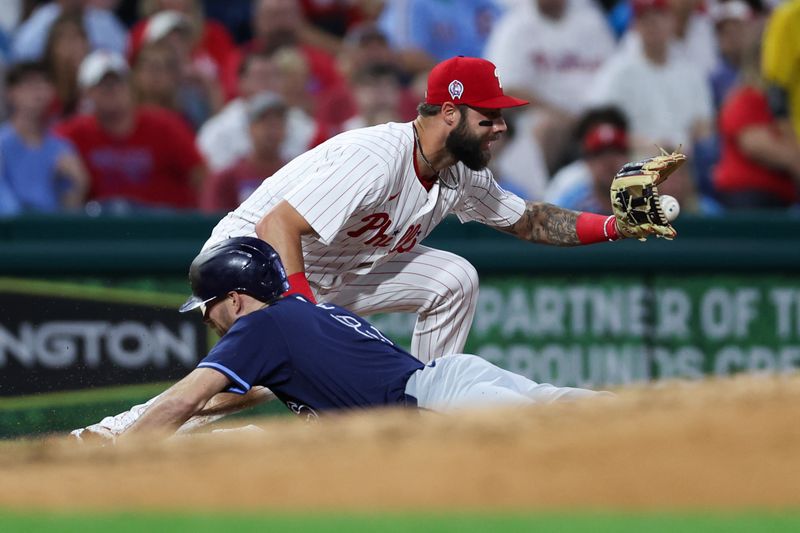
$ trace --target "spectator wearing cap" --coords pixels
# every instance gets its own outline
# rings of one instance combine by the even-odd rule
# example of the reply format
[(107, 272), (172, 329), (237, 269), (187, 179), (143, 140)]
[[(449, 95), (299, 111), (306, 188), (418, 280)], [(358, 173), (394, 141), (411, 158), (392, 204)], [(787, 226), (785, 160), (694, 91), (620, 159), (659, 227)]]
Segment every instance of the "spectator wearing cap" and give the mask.
[(92, 49), (104, 49), (124, 53), (127, 41), (127, 30), (111, 11), (91, 6), (89, 0), (56, 0), (37, 7), (28, 19), (22, 23), (15, 33), (12, 45), (12, 57), (13, 61), (32, 60), (40, 60), (44, 53), (46, 41), (51, 26), (58, 16), (65, 13), (77, 13), (82, 18), (89, 40)]
[[(261, 92), (268, 91), (280, 94), (284, 91), (283, 70), (271, 54), (254, 52), (246, 55), (239, 71), (239, 97), (227, 103), (221, 111), (206, 122), (197, 134), (197, 145), (204, 156), (212, 172), (219, 172), (250, 153), (252, 149), (246, 112), (246, 105), (249, 100)], [(288, 105), (287, 114), (287, 135), (280, 147), (282, 157), (287, 160), (292, 159), (311, 146), (317, 132), (317, 127), (304, 111)]]
[(277, 93), (262, 92), (246, 103), (246, 114), (249, 126), (249, 132), (252, 151), (231, 166), (211, 176), (201, 193), (201, 206), (204, 210), (211, 211), (233, 210), (240, 204), (266, 179), (282, 167), (287, 161), (280, 156), (280, 147), (286, 137), (287, 119), (287, 105)]
[(593, 212), (611, 212), (609, 189), (613, 177), (630, 158), (627, 120), (622, 111), (614, 107), (603, 107), (588, 110), (580, 119), (575, 129), (574, 140), (580, 148), (580, 158), (561, 169), (552, 178), (544, 197), (545, 201), (568, 209)]
[(137, 104), (159, 107), (170, 110), (182, 116), (189, 127), (194, 127), (190, 116), (183, 113), (179, 89), (180, 83), (180, 62), (174, 50), (165, 43), (150, 43), (141, 47), (132, 65), (131, 81), (135, 99)]
[(696, 147), (709, 139), (712, 132), (713, 105), (709, 84), (703, 73), (695, 66), (680, 60), (669, 52), (676, 18), (664, 0), (634, 0), (635, 24), (640, 29), (641, 47), (635, 50), (620, 50), (600, 70), (590, 85), (588, 101), (593, 106), (613, 105), (621, 109), (629, 120), (632, 151), (635, 158), (653, 155), (654, 146), (666, 146), (681, 147), (683, 151), (693, 154)]
[[(622, 111), (614, 107), (603, 107), (588, 110), (579, 121), (575, 134), (576, 143), (580, 146), (580, 158), (562, 169), (554, 176), (547, 190), (545, 201), (568, 209), (593, 212), (611, 212), (609, 189), (613, 178), (622, 166), (631, 159), (627, 120)], [(699, 192), (688, 166), (684, 165), (674, 172), (667, 181), (659, 185), (659, 193), (674, 196), (679, 202), (683, 212), (692, 213), (717, 214), (721, 212), (721, 208), (715, 200)], [(677, 148), (666, 146), (667, 151)]]
[(222, 86), (224, 101), (235, 97), (235, 86), (223, 86), (223, 77), (227, 68), (237, 55), (236, 45), (226, 27), (215, 20), (206, 18), (200, 0), (142, 0), (139, 11), (141, 18), (131, 29), (128, 50), (128, 56), (131, 64), (135, 64), (137, 55), (143, 45), (162, 39), (173, 29), (181, 28), (189, 40), (187, 54), (191, 58), (186, 61), (186, 67), (197, 71), (197, 75), (211, 75)]
[(717, 63), (711, 74), (711, 83), (715, 109), (719, 110), (725, 98), (733, 87), (737, 84), (745, 53), (759, 37), (757, 27), (758, 23), (753, 11), (748, 4), (741, 0), (731, 0), (717, 3), (711, 8), (711, 15), (714, 22), (719, 52)]
[(128, 65), (122, 55), (104, 51), (94, 51), (81, 64), (78, 77), (79, 84), (93, 112), (89, 114), (77, 116), (59, 125), (58, 132), (71, 141), (78, 149), (91, 177), (89, 199), (104, 202), (120, 201), (124, 204), (133, 207), (195, 208), (197, 204), (197, 193), (206, 175), (206, 169), (202, 157), (195, 147), (193, 133), (176, 114), (161, 108), (136, 106), (130, 86)]
[(21, 62), (11, 67), (6, 76), (7, 94), (10, 104), (11, 114), (9, 120), (0, 127), (0, 173), (6, 185), (6, 191), (0, 194), (14, 197), (3, 200), (5, 204), (15, 203), (18, 212), (55, 212), (65, 209), (76, 209), (83, 205), (89, 177), (72, 144), (52, 134), (48, 125), (48, 110), (54, 95), (54, 87), (44, 66), (36, 62)]
[[(199, 129), (206, 120), (221, 109), (224, 98), (221, 84), (219, 80), (220, 71), (212, 57), (203, 51), (195, 49), (194, 29), (188, 16), (179, 11), (165, 10), (157, 13), (150, 18), (144, 30), (143, 42), (144, 46), (162, 46), (169, 50), (173, 57), (172, 61), (175, 67), (174, 80), (177, 106), (180, 113), (186, 117), (194, 130)], [(134, 67), (138, 62), (138, 54), (135, 54)]]

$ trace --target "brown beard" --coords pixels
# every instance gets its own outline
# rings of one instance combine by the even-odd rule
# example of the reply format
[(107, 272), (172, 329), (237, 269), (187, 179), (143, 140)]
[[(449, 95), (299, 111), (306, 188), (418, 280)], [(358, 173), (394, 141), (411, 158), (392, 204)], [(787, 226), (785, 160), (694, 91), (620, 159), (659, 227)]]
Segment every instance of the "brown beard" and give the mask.
[(446, 137), (445, 148), (452, 154), (456, 160), (461, 162), (470, 169), (477, 171), (485, 169), (491, 159), (491, 151), (481, 149), (482, 139), (470, 132), (467, 126), (466, 113), (462, 111), (458, 126)]

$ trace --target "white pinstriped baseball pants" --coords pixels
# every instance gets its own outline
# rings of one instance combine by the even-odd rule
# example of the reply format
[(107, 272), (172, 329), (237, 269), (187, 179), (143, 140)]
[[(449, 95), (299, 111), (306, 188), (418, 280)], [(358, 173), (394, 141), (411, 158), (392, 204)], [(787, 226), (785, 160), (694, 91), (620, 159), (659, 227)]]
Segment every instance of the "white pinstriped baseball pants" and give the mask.
[(396, 255), (367, 274), (359, 275), (338, 289), (316, 292), (319, 301), (339, 305), (361, 315), (389, 312), (412, 312), (418, 314), (412, 338), (411, 353), (426, 363), (437, 357), (462, 351), (471, 327), (477, 304), (479, 288), (477, 271), (468, 261), (452, 253), (418, 245), (410, 251)]

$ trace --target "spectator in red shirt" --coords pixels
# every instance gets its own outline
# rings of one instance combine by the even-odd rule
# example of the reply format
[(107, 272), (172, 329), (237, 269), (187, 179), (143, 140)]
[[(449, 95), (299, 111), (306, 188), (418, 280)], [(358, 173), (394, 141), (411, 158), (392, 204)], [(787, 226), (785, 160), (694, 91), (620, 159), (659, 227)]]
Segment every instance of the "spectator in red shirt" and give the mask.
[(197, 193), (206, 175), (205, 165), (194, 144), (193, 134), (178, 116), (165, 109), (135, 106), (129, 82), (128, 64), (121, 55), (105, 51), (95, 51), (84, 60), (79, 70), (78, 83), (93, 110), (91, 114), (77, 116), (59, 125), (57, 131), (75, 145), (90, 173), (89, 199), (102, 202), (121, 200), (132, 206), (186, 208), (195, 208), (197, 204)]
[(232, 210), (248, 197), (267, 178), (273, 174), (287, 162), (280, 156), (280, 148), (286, 136), (287, 114), (287, 106), (283, 99), (275, 93), (265, 92), (257, 95), (247, 102), (246, 109), (250, 138), (253, 148), (252, 152), (224, 170), (211, 176), (201, 195), (201, 207), (208, 211)]
[(742, 83), (729, 94), (720, 111), (719, 126), (722, 143), (721, 157), (714, 173), (714, 184), (719, 201), (727, 208), (782, 208), (789, 207), (798, 200), (797, 186), (800, 181), (800, 146), (794, 134), (786, 128), (781, 128), (775, 116), (770, 109), (765, 90), (765, 84), (759, 73), (758, 61), (759, 53), (758, 46), (748, 51), (742, 70)]

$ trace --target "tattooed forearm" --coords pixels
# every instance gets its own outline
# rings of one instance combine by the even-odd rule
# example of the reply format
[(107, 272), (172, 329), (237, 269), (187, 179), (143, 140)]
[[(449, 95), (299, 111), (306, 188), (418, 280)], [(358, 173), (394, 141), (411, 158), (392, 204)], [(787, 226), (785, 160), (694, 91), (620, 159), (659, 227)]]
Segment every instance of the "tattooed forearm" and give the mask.
[(521, 239), (539, 243), (561, 246), (575, 246), (581, 244), (576, 233), (576, 221), (580, 213), (555, 206), (548, 203), (527, 201), (525, 211), (520, 219), (514, 225), (504, 228), (496, 228), (502, 231), (509, 233)]

